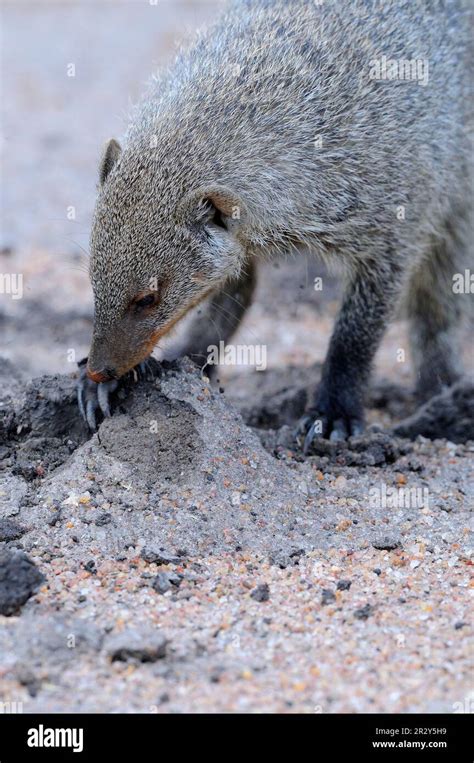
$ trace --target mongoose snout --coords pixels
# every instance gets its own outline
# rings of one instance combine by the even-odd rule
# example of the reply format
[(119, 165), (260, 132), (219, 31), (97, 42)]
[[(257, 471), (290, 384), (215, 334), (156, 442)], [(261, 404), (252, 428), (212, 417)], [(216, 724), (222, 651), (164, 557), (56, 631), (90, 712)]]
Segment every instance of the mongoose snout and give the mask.
[(327, 352), (319, 387), (297, 432), (308, 452), (315, 437), (345, 438), (363, 431), (364, 403), (374, 357), (385, 329), (401, 301), (407, 307), (417, 392), (422, 399), (453, 383), (461, 372), (455, 334), (461, 319), (461, 298), (452, 291), (453, 275), (463, 271), (468, 254), (470, 199), (470, 32), (469, 1), (402, 0), (384, 5), (357, 0), (317, 3), (306, 0), (247, 0), (237, 3), (153, 82), (134, 112), (122, 147), (115, 139), (108, 143), (99, 168), (100, 184), (92, 228), (90, 271), (95, 303), (94, 334), (89, 361), (89, 378), (82, 367), (79, 397), (82, 412), (93, 429), (97, 409), (109, 416), (108, 393), (116, 390), (117, 378), (147, 359), (156, 343), (194, 306), (208, 297), (180, 350), (204, 366), (210, 347), (229, 340), (253, 298), (258, 260), (307, 247), (345, 272), (347, 287)]
[(115, 378), (117, 378), (114, 370), (107, 369), (103, 371), (93, 371), (88, 365), (87, 370), (87, 377), (91, 380), (97, 384), (110, 381)]

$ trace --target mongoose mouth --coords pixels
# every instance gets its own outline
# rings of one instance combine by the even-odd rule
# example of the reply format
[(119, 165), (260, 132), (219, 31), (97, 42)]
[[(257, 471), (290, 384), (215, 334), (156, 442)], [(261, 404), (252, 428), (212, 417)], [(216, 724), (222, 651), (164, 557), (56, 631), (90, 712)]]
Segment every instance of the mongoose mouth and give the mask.
[(97, 384), (108, 382), (120, 378), (142, 362), (151, 354), (158, 340), (170, 329), (167, 325), (163, 329), (153, 332), (149, 340), (144, 344), (139, 352), (135, 354), (129, 364), (122, 369), (103, 368), (100, 372), (87, 367), (86, 373), (88, 378)]

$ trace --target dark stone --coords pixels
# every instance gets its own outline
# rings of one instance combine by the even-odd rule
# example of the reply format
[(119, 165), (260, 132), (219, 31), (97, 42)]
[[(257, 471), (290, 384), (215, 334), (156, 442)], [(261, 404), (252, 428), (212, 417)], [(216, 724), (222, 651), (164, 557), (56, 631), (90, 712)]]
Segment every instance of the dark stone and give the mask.
[(9, 518), (0, 519), (0, 541), (8, 542), (20, 538), (27, 530), (16, 522), (15, 520)]
[(96, 526), (103, 526), (108, 524), (112, 521), (112, 517), (110, 513), (102, 513), (95, 521)]
[[(289, 558), (292, 559), (296, 559), (300, 557), (305, 556), (305, 552), (306, 553), (304, 549), (295, 549), (289, 554)], [(297, 562), (294, 563), (297, 564)]]
[(377, 539), (372, 542), (372, 546), (376, 549), (381, 550), (385, 550), (390, 551), (400, 547), (401, 543), (400, 540), (386, 536)]
[(354, 617), (361, 620), (367, 620), (374, 610), (374, 607), (370, 603), (366, 603), (362, 608), (357, 609), (354, 613)]
[(144, 663), (152, 663), (157, 661), (166, 657), (167, 651), (168, 640), (164, 635), (159, 632), (153, 631), (143, 631), (130, 629), (107, 638), (105, 645), (106, 652), (112, 662), (118, 661), (123, 662), (133, 661)]
[(154, 563), (158, 565), (179, 564), (181, 560), (178, 556), (166, 551), (149, 548), (144, 548), (141, 553), (141, 558), (148, 563)]
[(220, 680), (225, 670), (226, 669), (222, 666), (217, 666), (211, 671), (210, 678), (211, 683), (219, 683)]
[(52, 527), (56, 526), (60, 521), (61, 519), (62, 514), (62, 510), (63, 509), (60, 508), (56, 509), (53, 515), (48, 521), (48, 525)]
[(41, 681), (27, 665), (19, 664), (16, 668), (15, 675), (19, 683), (27, 688), (28, 692), (31, 697), (36, 697), (41, 687)]
[(258, 585), (250, 594), (251, 598), (259, 602), (264, 602), (269, 600), (270, 596), (270, 591), (269, 587), (267, 583), (263, 583)]
[(336, 601), (336, 597), (334, 593), (334, 592), (329, 589), (323, 589), (322, 594), (321, 604), (324, 606), (335, 602)]
[(32, 560), (22, 551), (6, 549), (0, 552), (0, 614), (7, 616), (17, 613), (20, 609), (33, 594), (45, 579)]
[(342, 579), (338, 581), (337, 586), (337, 590), (349, 590), (351, 586), (352, 582), (352, 581), (346, 579)]
[(160, 572), (155, 578), (152, 585), (155, 591), (159, 593), (163, 594), (170, 590), (173, 587), (177, 588), (181, 583), (183, 579), (183, 575), (171, 572)]
[[(302, 549), (294, 549), (287, 553), (281, 551), (277, 551), (269, 556), (269, 560), (270, 564), (278, 566), (281, 569), (285, 569), (290, 566), (295, 566), (299, 565), (300, 558), (305, 555), (306, 552)], [(294, 528), (288, 528), (293, 530)]]

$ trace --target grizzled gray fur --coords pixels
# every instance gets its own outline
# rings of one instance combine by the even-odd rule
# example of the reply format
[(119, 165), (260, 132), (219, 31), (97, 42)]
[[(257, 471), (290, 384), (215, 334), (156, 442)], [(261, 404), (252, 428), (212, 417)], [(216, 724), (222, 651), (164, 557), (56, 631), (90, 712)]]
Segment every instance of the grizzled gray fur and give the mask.
[[(100, 186), (92, 231), (90, 272), (95, 300), (95, 323), (87, 379), (83, 378), (80, 398), (89, 411), (106, 398), (103, 388), (146, 359), (159, 339), (193, 306), (208, 297), (208, 308), (197, 317), (182, 352), (205, 360), (208, 345), (230, 337), (251, 299), (258, 259), (308, 246), (329, 263), (342, 265), (348, 285), (327, 354), (321, 385), (301, 428), (308, 447), (318, 434), (335, 438), (359, 432), (363, 426), (363, 400), (374, 355), (386, 325), (403, 298), (408, 306), (419, 392), (426, 397), (459, 378), (455, 331), (460, 319), (461, 298), (452, 291), (452, 276), (465, 265), (470, 199), (468, 2), (460, 0), (337, 0), (318, 3), (305, 0), (235, 2), (228, 12), (168, 68), (155, 77), (133, 116), (122, 148), (115, 140), (106, 147), (100, 170)], [(393, 65), (401, 67), (398, 79), (383, 75)]]

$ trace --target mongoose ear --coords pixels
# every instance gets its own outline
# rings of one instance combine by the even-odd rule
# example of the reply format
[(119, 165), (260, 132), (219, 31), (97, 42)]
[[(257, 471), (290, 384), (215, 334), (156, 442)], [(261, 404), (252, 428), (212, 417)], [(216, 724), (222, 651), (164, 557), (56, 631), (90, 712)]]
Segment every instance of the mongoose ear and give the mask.
[(120, 157), (122, 150), (120, 144), (112, 137), (106, 145), (100, 164), (99, 172), (100, 184), (103, 185), (113, 167)]
[(232, 233), (240, 226), (246, 215), (245, 207), (241, 199), (226, 187), (220, 186), (209, 186), (192, 192), (186, 195), (179, 207), (179, 212), (188, 223), (219, 227)]

